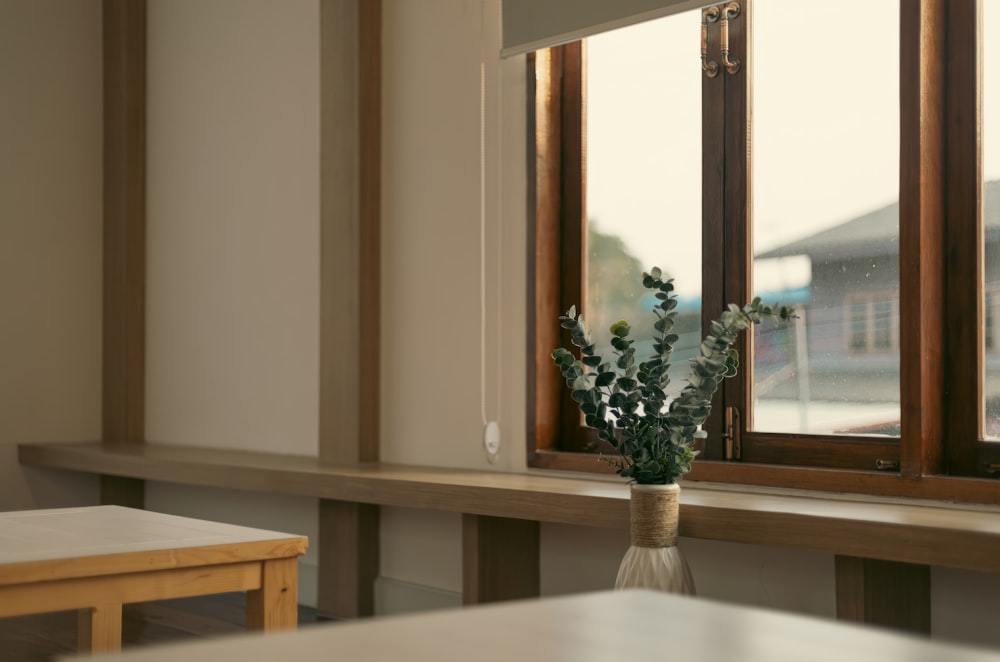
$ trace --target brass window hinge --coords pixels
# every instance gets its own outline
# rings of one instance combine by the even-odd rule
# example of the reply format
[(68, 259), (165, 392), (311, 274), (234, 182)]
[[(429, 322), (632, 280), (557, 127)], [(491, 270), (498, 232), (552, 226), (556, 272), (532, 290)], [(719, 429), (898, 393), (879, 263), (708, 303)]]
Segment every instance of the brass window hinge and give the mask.
[(740, 69), (740, 63), (738, 59), (730, 57), (729, 32), (729, 21), (739, 17), (741, 12), (740, 3), (734, 1), (727, 4), (707, 7), (702, 11), (701, 32), (701, 66), (706, 77), (713, 78), (717, 76), (720, 70), (719, 63), (709, 58), (708, 53), (708, 28), (710, 24), (719, 23), (720, 29), (721, 64), (728, 74), (732, 75), (737, 73)]

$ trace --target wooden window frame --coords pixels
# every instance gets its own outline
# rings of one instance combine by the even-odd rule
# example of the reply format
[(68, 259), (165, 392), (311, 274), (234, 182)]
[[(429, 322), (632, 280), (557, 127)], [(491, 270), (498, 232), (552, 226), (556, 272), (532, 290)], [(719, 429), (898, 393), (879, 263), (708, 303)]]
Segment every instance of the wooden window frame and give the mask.
[[(1000, 485), (988, 477), (1000, 463), (1000, 445), (982, 440), (981, 415), (984, 355), (983, 183), (980, 144), (980, 0), (900, 0), (900, 272), (899, 327), (901, 438), (824, 436), (753, 432), (749, 399), (750, 369), (722, 386), (705, 427), (709, 437), (688, 478), (697, 480), (1000, 504)], [(564, 343), (555, 320), (572, 303), (583, 301), (585, 235), (582, 231), (584, 174), (572, 169), (586, 160), (583, 124), (585, 93), (578, 84), (579, 99), (572, 96), (572, 76), (583, 70), (577, 45), (557, 48), (549, 63), (548, 80), (559, 81), (560, 90), (535, 89), (535, 57), (529, 58), (528, 141), (530, 223), (528, 344), (528, 465), (534, 467), (610, 473), (610, 467), (581, 451), (591, 437), (578, 435), (579, 416), (550, 360), (551, 349)], [(744, 70), (703, 89), (703, 180), (723, 174), (726, 195), (703, 194), (703, 326), (728, 301), (747, 300), (751, 295), (748, 276), (751, 261), (749, 203), (751, 176), (747, 155), (749, 79)], [(738, 409), (742, 456), (738, 462), (723, 459), (724, 411), (730, 406)], [(746, 21), (730, 23), (730, 49), (746, 62)], [(749, 333), (738, 344), (744, 367), (753, 365)], [(728, 98), (730, 119), (722, 115)]]

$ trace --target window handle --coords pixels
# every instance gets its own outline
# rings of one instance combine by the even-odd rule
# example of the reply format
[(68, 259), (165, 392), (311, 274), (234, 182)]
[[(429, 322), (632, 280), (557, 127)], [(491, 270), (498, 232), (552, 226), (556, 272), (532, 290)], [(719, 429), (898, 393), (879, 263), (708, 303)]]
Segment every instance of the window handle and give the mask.
[(718, 5), (705, 8), (702, 12), (701, 31), (701, 54), (702, 68), (708, 78), (714, 78), (719, 73), (719, 67), (718, 63), (708, 58), (708, 25), (719, 20), (720, 11)]
[(738, 2), (731, 2), (722, 9), (720, 28), (722, 63), (726, 70), (731, 75), (737, 73), (740, 68), (740, 63), (738, 59), (730, 60), (729, 53), (729, 21), (739, 16), (740, 12), (740, 6)]

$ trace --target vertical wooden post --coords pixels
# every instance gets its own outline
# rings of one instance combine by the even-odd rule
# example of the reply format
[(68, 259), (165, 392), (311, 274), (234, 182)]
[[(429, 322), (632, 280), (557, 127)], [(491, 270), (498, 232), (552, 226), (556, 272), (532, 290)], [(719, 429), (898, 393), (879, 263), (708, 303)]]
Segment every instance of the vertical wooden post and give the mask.
[[(319, 455), (322, 460), (344, 464), (379, 461), (380, 193), (381, 131), (381, 0), (322, 0), (320, 5), (321, 97), (321, 187), (320, 392)], [(341, 618), (368, 615), (374, 613), (374, 581), (378, 568), (379, 510), (377, 506), (320, 500), (318, 609), (322, 614)]]
[(917, 633), (929, 634), (931, 622), (930, 607), (930, 566), (837, 555), (835, 559), (837, 606), (837, 618), (843, 620), (889, 627)]
[[(337, 463), (375, 462), (379, 460), (380, 192), (381, 114), (381, 0), (322, 0), (320, 5), (321, 93), (321, 266), (320, 395), (319, 456), (324, 460)], [(378, 566), (379, 508), (375, 506), (320, 500), (318, 610), (326, 616), (344, 617), (368, 615), (374, 612), (374, 581)]]
[(534, 521), (465, 514), (463, 518), (463, 604), (468, 605), (506, 600), (538, 597), (540, 590), (539, 548), (540, 544), (539, 523)]
[[(104, 141), (103, 344), (102, 386), (102, 440), (108, 443), (142, 443), (144, 439), (146, 230), (146, 0), (103, 0)], [(142, 508), (144, 502), (142, 481), (101, 475), (101, 502)]]

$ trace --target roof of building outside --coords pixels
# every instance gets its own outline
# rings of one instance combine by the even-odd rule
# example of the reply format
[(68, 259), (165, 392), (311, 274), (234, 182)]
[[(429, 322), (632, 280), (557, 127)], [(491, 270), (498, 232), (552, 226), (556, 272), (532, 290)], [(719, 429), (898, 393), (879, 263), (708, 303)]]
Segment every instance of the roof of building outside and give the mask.
[[(757, 259), (779, 258), (800, 255), (821, 256), (825, 259), (894, 254), (898, 253), (898, 225), (899, 203), (895, 202), (817, 233), (756, 255)], [(1000, 180), (992, 180), (985, 184), (986, 226), (990, 240), (1000, 233)]]

